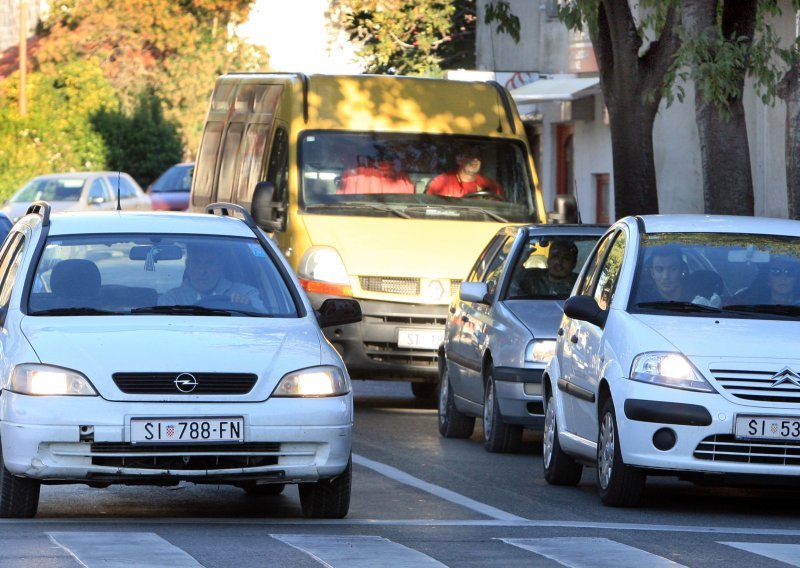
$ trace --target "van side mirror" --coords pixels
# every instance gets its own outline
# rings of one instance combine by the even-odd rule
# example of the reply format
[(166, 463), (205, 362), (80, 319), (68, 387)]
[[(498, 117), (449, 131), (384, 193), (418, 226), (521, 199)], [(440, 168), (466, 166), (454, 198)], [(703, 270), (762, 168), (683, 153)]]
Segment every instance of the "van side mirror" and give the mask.
[(272, 182), (262, 181), (256, 184), (251, 204), (251, 213), (253, 218), (257, 225), (266, 231), (270, 232), (275, 231), (284, 231), (286, 227), (285, 207), (281, 201), (276, 200), (276, 190), (275, 186)]
[(548, 213), (548, 222), (556, 224), (575, 224), (580, 223), (580, 217), (576, 198), (572, 195), (560, 194), (555, 197), (554, 202), (554, 210)]
[(343, 325), (360, 322), (362, 318), (362, 314), (360, 304), (355, 299), (327, 298), (316, 311), (317, 320), (321, 328), (339, 325)]
[(593, 296), (577, 295), (567, 299), (564, 304), (564, 314), (570, 318), (587, 322), (602, 328), (604, 327), (608, 316), (608, 311), (600, 308)]

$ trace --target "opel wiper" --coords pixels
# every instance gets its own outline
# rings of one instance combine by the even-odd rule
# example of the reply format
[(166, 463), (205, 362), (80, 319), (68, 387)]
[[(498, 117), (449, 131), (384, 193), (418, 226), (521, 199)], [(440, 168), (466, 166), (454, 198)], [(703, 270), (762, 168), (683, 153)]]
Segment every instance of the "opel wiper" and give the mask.
[(225, 309), (210, 308), (196, 305), (165, 305), (163, 306), (157, 306), (141, 307), (132, 309), (130, 313), (137, 314), (153, 314), (176, 315), (198, 315), (231, 316), (233, 312), (229, 310)]
[(45, 315), (121, 315), (121, 312), (108, 310), (104, 310), (88, 307), (62, 307), (60, 308), (53, 308), (29, 312), (29, 315), (41, 316)]
[(763, 313), (773, 315), (789, 316), (796, 317), (800, 316), (800, 306), (794, 305), (770, 304), (736, 304), (723, 306), (727, 310), (732, 310), (749, 313)]

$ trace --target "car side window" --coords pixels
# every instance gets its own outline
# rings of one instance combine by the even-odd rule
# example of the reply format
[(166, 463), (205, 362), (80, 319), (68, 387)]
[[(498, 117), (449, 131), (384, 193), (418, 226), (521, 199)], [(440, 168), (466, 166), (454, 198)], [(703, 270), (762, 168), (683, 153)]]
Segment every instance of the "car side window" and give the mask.
[(604, 310), (609, 306), (616, 288), (622, 264), (626, 243), (626, 239), (624, 233), (618, 232), (600, 268), (597, 280), (597, 285), (594, 291), (594, 297), (599, 307)]
[(579, 295), (590, 295), (593, 288), (593, 284), (596, 280), (596, 274), (601, 264), (610, 243), (614, 235), (612, 234), (606, 234), (599, 242), (592, 255), (588, 260), (584, 270), (576, 293)]
[(108, 195), (105, 184), (102, 178), (96, 178), (92, 183), (89, 190), (88, 196), (89, 202), (91, 202), (96, 199), (102, 199), (102, 201), (108, 201)]
[(118, 184), (119, 183), (120, 198), (123, 199), (136, 197), (137, 194), (136, 189), (130, 181), (130, 180), (123, 176), (119, 176)]
[(277, 200), (284, 201), (288, 198), (287, 191), (289, 170), (288, 166), (289, 162), (288, 157), (288, 136), (285, 129), (279, 127), (275, 133), (270, 157), (269, 161), (266, 181), (272, 182), (275, 188), (276, 196)]
[(481, 253), (469, 274), (467, 278), (467, 282), (476, 282), (481, 281), (488, 268), (490, 262), (494, 257), (495, 252), (499, 249), (507, 237), (501, 235), (493, 238), (487, 245)]
[(24, 237), (21, 233), (16, 233), (9, 239), (8, 246), (4, 249), (2, 257), (0, 260), (0, 307), (6, 307), (9, 301), (16, 275), (22, 256)]
[(490, 262), (487, 268), (486, 274), (483, 280), (486, 282), (489, 294), (493, 296), (497, 289), (497, 284), (502, 273), (510, 250), (514, 242), (514, 238), (508, 237), (504, 241), (498, 252)]

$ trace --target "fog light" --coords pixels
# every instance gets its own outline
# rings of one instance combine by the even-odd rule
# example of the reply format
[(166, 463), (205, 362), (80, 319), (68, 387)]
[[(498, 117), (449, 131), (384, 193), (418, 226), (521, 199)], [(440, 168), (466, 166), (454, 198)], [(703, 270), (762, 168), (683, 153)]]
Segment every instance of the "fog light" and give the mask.
[(524, 394), (531, 396), (542, 396), (542, 383), (524, 383)]
[(654, 433), (653, 438), (653, 444), (659, 451), (667, 451), (673, 448), (676, 443), (676, 435), (674, 431), (668, 428), (661, 428)]

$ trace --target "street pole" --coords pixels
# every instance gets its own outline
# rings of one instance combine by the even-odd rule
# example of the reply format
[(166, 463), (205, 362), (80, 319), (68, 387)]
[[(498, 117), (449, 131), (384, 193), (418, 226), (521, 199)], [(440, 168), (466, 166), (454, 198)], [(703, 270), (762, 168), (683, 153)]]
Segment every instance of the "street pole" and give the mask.
[(26, 81), (27, 53), (27, 37), (26, 6), (24, 0), (19, 0), (20, 17), (19, 18), (19, 32), (20, 36), (19, 47), (19, 70), (20, 74), (19, 83), (19, 112), (20, 116), (25, 116), (27, 112)]

